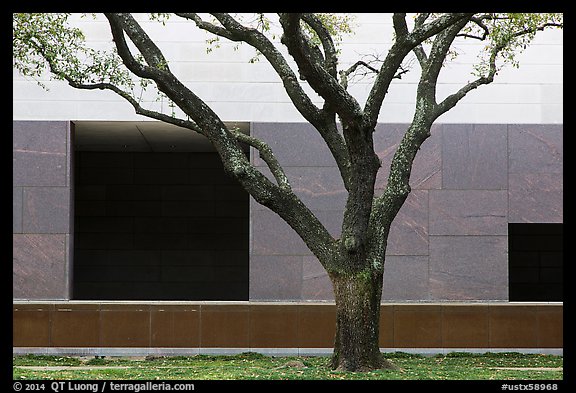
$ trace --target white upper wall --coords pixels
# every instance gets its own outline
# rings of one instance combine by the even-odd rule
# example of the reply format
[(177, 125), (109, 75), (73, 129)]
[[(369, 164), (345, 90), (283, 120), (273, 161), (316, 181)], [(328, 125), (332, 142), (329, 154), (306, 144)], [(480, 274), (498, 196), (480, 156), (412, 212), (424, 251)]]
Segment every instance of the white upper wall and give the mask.
[[(263, 58), (251, 65), (249, 61), (255, 51), (245, 43), (234, 49), (235, 44), (222, 41), (220, 47), (206, 54), (208, 34), (198, 29), (193, 23), (174, 17), (164, 26), (157, 22), (150, 22), (145, 15), (138, 15), (145, 29), (156, 40), (169, 62), (172, 71), (193, 91), (210, 105), (224, 121), (303, 122), (303, 118), (293, 107), (276, 74)], [(563, 123), (563, 32), (558, 30), (548, 30), (538, 34), (531, 46), (519, 57), (520, 68), (509, 67), (500, 72), (492, 84), (478, 88), (461, 101), (457, 106), (436, 121), (446, 123)], [(61, 82), (45, 81), (50, 91), (45, 91), (32, 80), (25, 79), (13, 71), (13, 119), (21, 120), (147, 120), (141, 116), (135, 115), (132, 107), (113, 93), (105, 91), (78, 91)], [(342, 69), (368, 54), (383, 54), (392, 42), (391, 14), (357, 14), (355, 34), (346, 37), (341, 45), (342, 55), (339, 65)], [(391, 85), (379, 117), (380, 122), (411, 122), (419, 70), (415, 64), (412, 70)], [(474, 77), (470, 74), (480, 43), (472, 39), (455, 45), (460, 55), (442, 70), (438, 88), (438, 100), (450, 94)], [(89, 43), (97, 48), (110, 46), (111, 36), (106, 19), (74, 16), (73, 21), (85, 31)], [(366, 78), (350, 85), (349, 90), (363, 105), (372, 81)], [(150, 102), (154, 109), (167, 108), (166, 103)], [(307, 85), (305, 87), (320, 106), (321, 101)]]

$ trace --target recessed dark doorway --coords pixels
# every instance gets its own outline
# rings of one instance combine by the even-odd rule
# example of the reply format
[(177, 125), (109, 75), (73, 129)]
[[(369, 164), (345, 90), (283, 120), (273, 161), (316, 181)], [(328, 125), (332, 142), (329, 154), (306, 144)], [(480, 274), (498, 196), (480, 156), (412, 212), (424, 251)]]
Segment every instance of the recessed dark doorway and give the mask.
[(119, 124), (113, 124), (114, 133), (83, 132), (81, 127), (77, 127), (74, 174), (75, 227), (74, 234), (73, 299), (86, 300), (248, 300), (249, 208), (248, 194), (224, 171), (218, 155), (203, 140), (174, 138), (154, 142), (157, 131), (146, 133), (148, 128), (132, 124), (123, 124), (128, 129), (140, 133), (141, 139), (128, 140), (127, 133), (122, 133)]
[(509, 301), (563, 301), (563, 223), (510, 223), (509, 228)]

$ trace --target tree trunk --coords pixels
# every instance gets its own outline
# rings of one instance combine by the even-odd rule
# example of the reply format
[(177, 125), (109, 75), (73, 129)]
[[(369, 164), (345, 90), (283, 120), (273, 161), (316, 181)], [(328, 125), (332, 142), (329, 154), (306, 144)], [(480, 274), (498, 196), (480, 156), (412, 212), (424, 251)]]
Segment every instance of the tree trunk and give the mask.
[(390, 363), (384, 359), (379, 349), (379, 329), (380, 303), (382, 288), (382, 272), (372, 272), (365, 270), (358, 273), (338, 274), (331, 274), (336, 304), (336, 330), (334, 352), (332, 359), (332, 369), (347, 371), (366, 371), (383, 368), (396, 368)]

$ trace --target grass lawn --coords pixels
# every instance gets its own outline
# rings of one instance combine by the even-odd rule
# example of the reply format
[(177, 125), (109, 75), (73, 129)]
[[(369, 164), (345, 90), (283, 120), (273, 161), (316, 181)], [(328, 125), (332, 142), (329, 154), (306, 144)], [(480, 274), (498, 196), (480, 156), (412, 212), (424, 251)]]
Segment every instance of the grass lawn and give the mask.
[(337, 372), (329, 369), (329, 357), (274, 357), (253, 353), (246, 353), (230, 356), (219, 356), (201, 355), (185, 357), (162, 357), (150, 359), (138, 358), (88, 358), (26, 355), (13, 357), (13, 380), (72, 380), (76, 379), (87, 380), (250, 380), (281, 380), (285, 379), (322, 380), (471, 380), (559, 380), (563, 378), (563, 356), (510, 353), (489, 353), (485, 354), (451, 353), (446, 355), (424, 356), (397, 352), (384, 355), (400, 368), (396, 370), (385, 370), (363, 373)]

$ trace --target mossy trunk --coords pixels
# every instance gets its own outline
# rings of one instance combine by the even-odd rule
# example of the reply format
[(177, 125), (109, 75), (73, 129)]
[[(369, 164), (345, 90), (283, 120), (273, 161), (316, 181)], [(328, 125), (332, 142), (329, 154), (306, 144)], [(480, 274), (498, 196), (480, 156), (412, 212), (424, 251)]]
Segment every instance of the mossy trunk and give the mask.
[(379, 350), (379, 331), (380, 303), (382, 288), (382, 273), (366, 271), (352, 274), (331, 274), (336, 304), (336, 330), (334, 352), (332, 359), (332, 369), (347, 371), (366, 371), (383, 368), (395, 368), (392, 364), (385, 360)]

